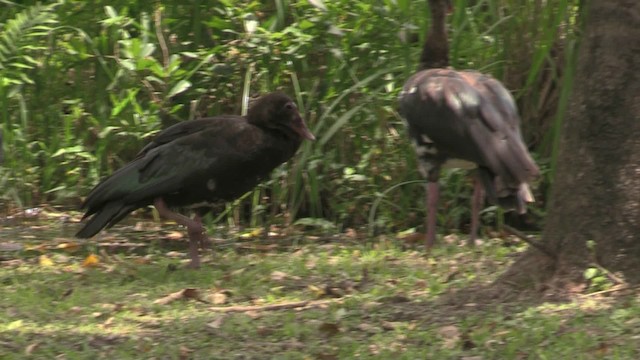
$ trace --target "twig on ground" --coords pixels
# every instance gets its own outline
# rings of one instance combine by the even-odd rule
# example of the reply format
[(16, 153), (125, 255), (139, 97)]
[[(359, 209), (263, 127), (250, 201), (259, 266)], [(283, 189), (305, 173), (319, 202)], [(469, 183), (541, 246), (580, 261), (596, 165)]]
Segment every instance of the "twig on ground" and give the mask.
[(217, 312), (221, 312), (225, 313), (232, 312), (264, 311), (271, 311), (298, 308), (307, 308), (316, 307), (328, 304), (342, 302), (343, 298), (338, 299), (320, 300), (310, 300), (294, 302), (275, 304), (264, 305), (242, 306), (214, 307), (210, 307), (209, 310)]
[(613, 287), (609, 289), (591, 293), (580, 295), (583, 297), (588, 297), (600, 295), (615, 292), (626, 290), (640, 289), (640, 285), (632, 286), (627, 285), (629, 284), (621, 284)]
[(626, 285), (626, 281), (613, 273), (599, 264), (593, 261), (592, 265), (596, 267), (601, 271), (606, 274), (609, 278), (611, 280), (617, 284), (621, 284)]
[(531, 237), (512, 227), (508, 225), (504, 224), (502, 226), (504, 230), (513, 235), (523, 240), (538, 250), (554, 260), (557, 260), (557, 256), (550, 251), (544, 246), (536, 241)]

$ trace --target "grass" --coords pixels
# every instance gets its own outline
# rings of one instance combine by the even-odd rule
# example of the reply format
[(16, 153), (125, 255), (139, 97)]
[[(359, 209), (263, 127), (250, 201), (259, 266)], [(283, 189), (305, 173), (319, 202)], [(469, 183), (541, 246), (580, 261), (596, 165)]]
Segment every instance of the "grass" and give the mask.
[[(502, 239), (489, 239), (473, 251), (461, 246), (465, 238), (455, 239), (426, 258), (420, 249), (407, 248), (400, 240), (383, 237), (362, 239), (346, 234), (315, 236), (296, 234), (266, 239), (244, 239), (235, 235), (227, 241), (219, 241), (215, 254), (207, 253), (202, 270), (193, 271), (182, 268), (186, 242), (166, 226), (158, 232), (119, 232), (122, 227), (103, 236), (102, 242), (121, 246), (74, 246), (66, 231), (50, 224), (0, 229), (4, 239), (19, 239), (32, 245), (21, 250), (1, 252), (0, 281), (2, 288), (0, 307), (0, 358), (5, 359), (86, 359), (90, 358), (147, 359), (343, 359), (352, 358), (517, 359), (598, 358), (627, 359), (640, 356), (640, 297), (637, 292), (577, 295), (572, 299), (556, 303), (490, 300), (480, 295), (515, 258), (524, 245), (506, 247)], [(186, 289), (194, 289), (178, 300), (163, 304), (156, 301)], [(97, 251), (100, 262), (89, 267), (81, 266), (89, 251)], [(142, 250), (124, 246), (135, 236), (136, 242), (148, 245)], [(273, 310), (269, 305), (290, 304), (289, 309)]]

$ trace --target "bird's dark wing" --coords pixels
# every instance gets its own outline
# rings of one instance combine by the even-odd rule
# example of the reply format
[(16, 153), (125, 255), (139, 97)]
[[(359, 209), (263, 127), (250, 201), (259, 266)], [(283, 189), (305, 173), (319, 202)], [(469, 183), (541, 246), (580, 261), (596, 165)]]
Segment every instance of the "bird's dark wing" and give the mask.
[[(246, 130), (253, 128), (243, 117), (221, 117), (200, 121), (192, 126), (186, 124), (168, 134), (159, 134), (156, 145), (147, 147), (138, 157), (115, 172), (95, 187), (89, 194), (82, 207), (87, 209), (85, 218), (95, 214), (76, 236), (83, 237), (90, 237), (105, 227), (112, 226), (135, 209), (152, 203), (155, 198), (184, 191), (192, 184), (193, 180), (208, 177), (214, 178), (229, 171), (229, 167), (242, 165), (250, 157), (254, 156), (254, 149), (258, 147), (262, 139), (259, 132)], [(237, 145), (242, 143), (247, 145), (240, 152)]]
[(161, 145), (171, 142), (182, 137), (188, 136), (188, 135), (199, 132), (211, 126), (212, 126), (212, 121), (219, 121), (222, 119), (236, 120), (242, 117), (231, 115), (222, 115), (214, 118), (204, 118), (180, 122), (173, 125), (162, 131), (155, 136), (151, 142), (141, 149), (137, 156), (141, 156), (150, 150)]
[(427, 137), (441, 151), (445, 152), (451, 157), (467, 160), (488, 168), (506, 183), (515, 186), (529, 181), (538, 174), (538, 169), (528, 152), (519, 131), (519, 120), (513, 99), (509, 93), (497, 80), (477, 72), (469, 71), (460, 72), (448, 69), (432, 69), (416, 73), (406, 82), (400, 97), (401, 111), (408, 123), (412, 134)]

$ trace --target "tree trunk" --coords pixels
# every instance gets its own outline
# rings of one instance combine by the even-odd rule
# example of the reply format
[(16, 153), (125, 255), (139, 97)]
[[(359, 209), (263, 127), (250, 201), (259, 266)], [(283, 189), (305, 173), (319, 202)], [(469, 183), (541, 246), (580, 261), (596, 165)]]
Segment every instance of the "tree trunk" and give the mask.
[[(581, 282), (584, 269), (593, 261), (611, 271), (620, 272), (628, 282), (640, 282), (640, 71), (640, 0), (587, 0), (583, 35), (577, 59), (575, 78), (567, 114), (562, 131), (551, 201), (542, 237), (545, 247), (557, 255), (557, 259), (551, 260), (532, 250), (506, 272), (502, 279), (527, 286), (532, 284), (526, 278), (537, 283), (546, 282), (552, 278), (572, 282)], [(588, 241), (595, 241), (595, 248), (592, 252), (586, 245)]]

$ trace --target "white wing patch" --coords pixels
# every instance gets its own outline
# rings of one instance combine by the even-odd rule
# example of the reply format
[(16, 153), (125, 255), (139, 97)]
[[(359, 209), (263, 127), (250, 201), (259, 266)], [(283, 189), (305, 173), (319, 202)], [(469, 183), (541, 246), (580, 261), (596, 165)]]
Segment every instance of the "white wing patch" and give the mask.
[(437, 150), (435, 146), (429, 146), (417, 143), (416, 141), (413, 141), (413, 146), (417, 155), (420, 157), (427, 155), (433, 155), (437, 154)]

